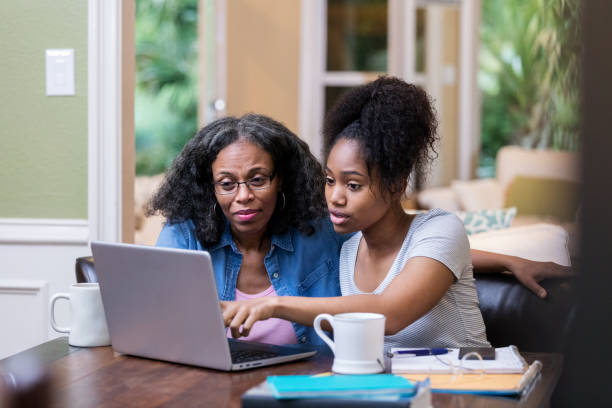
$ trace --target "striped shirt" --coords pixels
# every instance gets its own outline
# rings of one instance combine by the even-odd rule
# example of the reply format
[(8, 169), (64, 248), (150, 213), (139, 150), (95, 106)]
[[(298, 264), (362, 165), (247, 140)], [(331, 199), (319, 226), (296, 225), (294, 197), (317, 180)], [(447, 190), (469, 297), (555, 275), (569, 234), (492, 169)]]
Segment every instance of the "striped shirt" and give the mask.
[[(426, 314), (396, 334), (385, 337), (385, 349), (396, 347), (442, 347), (489, 346), (485, 332), (485, 327), (479, 307), (472, 267), (469, 243), (463, 224), (456, 215), (437, 209), (416, 215), (412, 222), (401, 247), (387, 275), (376, 289), (371, 293), (380, 294), (402, 270), (407, 261), (413, 257), (429, 257), (442, 263), (453, 273), (455, 280), (440, 301)], [(364, 294), (355, 284), (354, 273), (357, 253), (362, 234), (358, 232), (343, 244), (340, 256), (340, 283), (342, 295)]]

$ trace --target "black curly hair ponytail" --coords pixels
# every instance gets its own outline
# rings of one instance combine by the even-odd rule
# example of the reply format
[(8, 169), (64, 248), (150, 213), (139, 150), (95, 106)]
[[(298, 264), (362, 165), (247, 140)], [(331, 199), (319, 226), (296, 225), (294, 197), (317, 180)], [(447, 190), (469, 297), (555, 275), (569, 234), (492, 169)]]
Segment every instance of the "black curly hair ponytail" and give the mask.
[(370, 173), (376, 168), (383, 188), (392, 193), (397, 192), (408, 178), (420, 179), (425, 175), (428, 165), (437, 155), (435, 148), (438, 140), (436, 115), (429, 97), (422, 88), (394, 77), (383, 76), (370, 83), (352, 89), (343, 94), (327, 115), (324, 122), (324, 154), (326, 158), (337, 141), (342, 138), (356, 140), (359, 144), (368, 169)]

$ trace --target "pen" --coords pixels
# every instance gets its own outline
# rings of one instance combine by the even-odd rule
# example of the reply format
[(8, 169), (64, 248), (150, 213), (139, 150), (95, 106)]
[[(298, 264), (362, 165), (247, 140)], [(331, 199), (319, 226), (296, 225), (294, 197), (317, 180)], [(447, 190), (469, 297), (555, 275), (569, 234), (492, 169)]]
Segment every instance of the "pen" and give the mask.
[(390, 357), (397, 355), (405, 357), (420, 356), (436, 355), (440, 355), (445, 354), (449, 352), (449, 350), (445, 348), (432, 348), (430, 349), (407, 349), (397, 350), (392, 353), (388, 353)]

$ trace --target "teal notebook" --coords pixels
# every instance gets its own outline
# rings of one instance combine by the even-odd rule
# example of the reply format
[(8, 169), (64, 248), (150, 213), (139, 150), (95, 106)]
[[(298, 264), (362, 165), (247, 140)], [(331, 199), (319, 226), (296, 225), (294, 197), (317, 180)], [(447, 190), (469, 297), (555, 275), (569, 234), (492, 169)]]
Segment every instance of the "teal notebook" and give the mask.
[(273, 395), (277, 398), (305, 398), (328, 397), (336, 396), (341, 397), (362, 395), (379, 395), (400, 394), (404, 396), (412, 396), (416, 391), (416, 385), (406, 378), (392, 374), (377, 374), (373, 375), (339, 375), (319, 376), (301, 375), (279, 376), (270, 376), (267, 380)]

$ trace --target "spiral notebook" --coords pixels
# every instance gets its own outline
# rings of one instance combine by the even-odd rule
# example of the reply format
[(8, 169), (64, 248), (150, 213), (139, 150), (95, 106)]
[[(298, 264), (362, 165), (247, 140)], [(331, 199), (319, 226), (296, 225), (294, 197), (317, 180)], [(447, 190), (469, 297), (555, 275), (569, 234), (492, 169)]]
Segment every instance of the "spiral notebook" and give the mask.
[[(406, 379), (417, 382), (429, 379), (432, 392), (441, 393), (466, 393), (490, 395), (518, 396), (526, 394), (532, 388), (539, 376), (542, 366), (541, 362), (536, 361), (529, 367), (515, 346), (510, 346), (495, 349), (495, 360), (462, 360), (458, 359), (459, 349), (449, 349), (449, 353), (440, 355), (434, 355), (403, 357), (393, 356), (392, 361), (392, 372), (401, 373)], [(402, 349), (391, 349), (396, 352)]]
[[(395, 355), (392, 359), (392, 373), (444, 374), (455, 374), (461, 370), (464, 374), (477, 373), (516, 374), (523, 374), (527, 369), (528, 365), (520, 354), (516, 346), (507, 346), (509, 347), (495, 348), (495, 360), (461, 360), (458, 358), (459, 352), (458, 348), (449, 349), (449, 353), (441, 355), (411, 356), (404, 357)], [(401, 348), (394, 348), (390, 351), (395, 352), (402, 350)]]
[(527, 394), (533, 387), (540, 375), (542, 367), (542, 363), (536, 360), (524, 373), (508, 374), (402, 374), (406, 379), (416, 382), (428, 379), (430, 381), (432, 393), (465, 393), (487, 395), (520, 396)]

